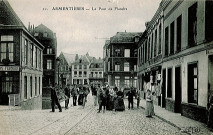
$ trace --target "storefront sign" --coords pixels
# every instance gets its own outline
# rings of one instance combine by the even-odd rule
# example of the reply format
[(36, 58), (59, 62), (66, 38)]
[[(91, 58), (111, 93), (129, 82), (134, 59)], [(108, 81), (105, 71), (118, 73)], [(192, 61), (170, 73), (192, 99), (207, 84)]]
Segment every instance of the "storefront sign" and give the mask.
[(19, 71), (19, 66), (0, 66), (0, 71)]

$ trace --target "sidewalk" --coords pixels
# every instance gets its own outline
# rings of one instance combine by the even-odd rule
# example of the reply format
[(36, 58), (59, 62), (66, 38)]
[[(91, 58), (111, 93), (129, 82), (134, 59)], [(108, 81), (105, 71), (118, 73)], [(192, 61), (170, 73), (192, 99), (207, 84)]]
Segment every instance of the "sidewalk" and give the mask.
[[(180, 113), (176, 113), (169, 111), (164, 108), (159, 107), (161, 106), (154, 105), (154, 108), (155, 116), (172, 125), (178, 128), (183, 132), (198, 134), (204, 134), (213, 135), (213, 132), (209, 130), (206, 126), (206, 124), (202, 123), (186, 117), (182, 116), (181, 115)], [(142, 99), (140, 101), (140, 108), (141, 106), (144, 110), (146, 107), (146, 100)]]

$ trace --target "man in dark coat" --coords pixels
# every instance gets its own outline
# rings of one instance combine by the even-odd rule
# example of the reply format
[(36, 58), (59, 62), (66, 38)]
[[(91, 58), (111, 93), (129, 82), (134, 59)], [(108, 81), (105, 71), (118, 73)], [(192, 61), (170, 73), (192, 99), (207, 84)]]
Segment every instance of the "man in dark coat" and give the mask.
[(128, 109), (130, 109), (130, 103), (131, 105), (132, 110), (133, 108), (133, 96), (135, 95), (132, 89), (132, 87), (129, 92), (126, 94), (128, 97)]
[(51, 88), (53, 87), (50, 85), (51, 95), (51, 100), (52, 112), (55, 112), (55, 104), (58, 106), (59, 110), (59, 112), (62, 112), (62, 109), (57, 96), (57, 93), (56, 93), (58, 90), (59, 89), (57, 84), (55, 84), (55, 88)]
[(73, 98), (73, 106), (76, 106), (77, 97), (78, 93), (78, 89), (76, 85), (74, 85), (74, 87), (71, 92), (71, 94)]
[(65, 101), (65, 109), (68, 109), (69, 100), (70, 96), (70, 85), (69, 84), (65, 87), (64, 92), (65, 90), (65, 94), (67, 97), (67, 99)]

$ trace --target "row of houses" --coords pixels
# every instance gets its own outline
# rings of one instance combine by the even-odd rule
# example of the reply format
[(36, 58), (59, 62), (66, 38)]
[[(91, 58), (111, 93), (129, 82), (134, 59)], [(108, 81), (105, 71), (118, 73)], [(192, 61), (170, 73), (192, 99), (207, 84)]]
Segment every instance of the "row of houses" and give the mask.
[(56, 74), (58, 74), (56, 78), (56, 82), (61, 82), (58, 84), (62, 84), (62, 86), (64, 86), (68, 84), (74, 85), (78, 85), (80, 84), (85, 85), (93, 83), (102, 84), (104, 83), (103, 70), (103, 59), (99, 58), (98, 59), (94, 57), (90, 56), (87, 52), (85, 55), (74, 54), (70, 54), (62, 52), (61, 52), (59, 56), (60, 62), (58, 65), (59, 69), (57, 71), (56, 69)]
[(213, 11), (213, 2), (206, 0), (201, 1), (197, 0), (190, 1), (184, 0), (175, 1), (171, 0), (162, 0), (156, 12), (150, 21), (145, 23), (146, 28), (143, 33), (135, 33), (119, 32), (114, 36), (107, 40), (103, 48), (104, 52), (104, 73), (107, 77), (104, 79), (111, 85), (116, 85), (121, 88), (134, 86), (134, 79), (137, 80), (137, 86), (138, 90), (141, 90), (141, 97), (145, 98), (147, 88), (155, 92), (154, 103), (168, 110), (176, 113), (180, 113), (184, 116), (203, 122), (206, 122), (207, 117), (202, 114), (206, 114), (206, 110), (209, 97), (213, 92), (213, 37), (212, 33), (213, 29), (213, 21), (211, 14)]

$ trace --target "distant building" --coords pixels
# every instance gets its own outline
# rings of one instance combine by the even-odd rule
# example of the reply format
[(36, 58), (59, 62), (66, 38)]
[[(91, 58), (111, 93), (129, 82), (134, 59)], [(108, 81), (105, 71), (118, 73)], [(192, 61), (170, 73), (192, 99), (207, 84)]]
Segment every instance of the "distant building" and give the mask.
[(0, 19), (0, 104), (9, 105), (7, 104), (14, 105), (20, 105), (24, 109), (42, 109), (42, 81), (43, 69), (42, 58), (44, 46), (28, 31), (14, 11), (6, 0), (2, 0), (4, 1), (0, 1), (0, 12), (1, 10)]
[(72, 84), (89, 84), (89, 75), (90, 71), (89, 67), (91, 63), (93, 57), (89, 56), (88, 52), (86, 55), (80, 55), (76, 54), (74, 63), (72, 63)]
[(100, 59), (96, 59), (94, 56), (93, 59), (89, 67), (90, 70), (89, 79), (90, 84), (102, 84), (100, 85), (104, 84), (103, 68), (103, 59), (99, 58)]
[(126, 87), (137, 87), (137, 48), (139, 39), (142, 33), (119, 32), (118, 32), (117, 33), (117, 34), (106, 41), (106, 43), (104, 47), (104, 58), (103, 56), (104, 64), (104, 76), (106, 76), (105, 81), (107, 81), (110, 86), (116, 86), (122, 89)]
[[(60, 64), (58, 65), (57, 64), (56, 72), (57, 70), (56, 77), (57, 78), (56, 81), (57, 82), (59, 81), (59, 84), (61, 84), (63, 87), (68, 84), (72, 84), (72, 63), (76, 62), (75, 61), (75, 56), (77, 55), (73, 54), (70, 54), (62, 52), (61, 52), (59, 56), (60, 60)], [(58, 68), (59, 65), (59, 69), (58, 71), (57, 67)], [(58, 74), (59, 76), (59, 80), (58, 79)], [(58, 72), (59, 70), (59, 73)]]

